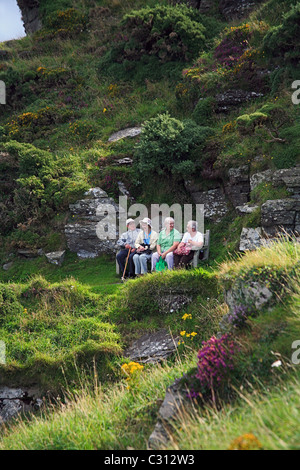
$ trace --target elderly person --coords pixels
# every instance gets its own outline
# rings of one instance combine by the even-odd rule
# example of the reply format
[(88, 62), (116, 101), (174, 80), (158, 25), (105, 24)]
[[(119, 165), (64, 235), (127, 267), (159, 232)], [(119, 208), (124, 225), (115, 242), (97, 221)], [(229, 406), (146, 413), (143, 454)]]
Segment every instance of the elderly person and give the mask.
[(175, 268), (182, 267), (186, 267), (190, 263), (194, 256), (195, 251), (201, 249), (203, 246), (204, 241), (203, 236), (198, 230), (198, 225), (196, 221), (189, 221), (187, 225), (187, 231), (184, 235), (181, 242), (178, 247), (174, 252), (174, 264)]
[(135, 271), (134, 273), (134, 268), (133, 257), (136, 251), (135, 246), (135, 242), (141, 229), (137, 229), (135, 223), (133, 219), (127, 219), (126, 223), (127, 227), (127, 232), (123, 233), (117, 242), (117, 246), (121, 249), (117, 254), (116, 258), (120, 268), (121, 275), (123, 275), (125, 268), (127, 256), (130, 250), (128, 261), (128, 277), (134, 277)]
[(148, 272), (147, 263), (150, 258), (151, 260), (152, 253), (156, 246), (158, 235), (152, 228), (152, 223), (150, 218), (144, 218), (140, 223), (141, 230), (136, 240), (135, 245), (136, 251), (133, 257), (133, 261), (135, 266), (135, 273), (138, 277), (147, 273)]
[(181, 235), (174, 227), (175, 223), (173, 218), (167, 217), (164, 222), (165, 228), (160, 232), (157, 243), (157, 252), (152, 255), (152, 271), (155, 271), (156, 264), (161, 256), (166, 262), (169, 270), (173, 270), (173, 252), (177, 247), (181, 239)]

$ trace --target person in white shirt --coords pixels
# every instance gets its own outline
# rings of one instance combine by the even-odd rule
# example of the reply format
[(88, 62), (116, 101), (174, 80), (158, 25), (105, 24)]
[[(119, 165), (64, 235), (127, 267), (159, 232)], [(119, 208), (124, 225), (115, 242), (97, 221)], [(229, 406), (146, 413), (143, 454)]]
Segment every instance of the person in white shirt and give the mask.
[(197, 230), (198, 226), (197, 222), (190, 220), (187, 225), (187, 231), (184, 235), (180, 243), (177, 248), (174, 252), (174, 268), (185, 267), (189, 263), (190, 263), (194, 256), (195, 250), (199, 250), (203, 247), (204, 241), (203, 234)]

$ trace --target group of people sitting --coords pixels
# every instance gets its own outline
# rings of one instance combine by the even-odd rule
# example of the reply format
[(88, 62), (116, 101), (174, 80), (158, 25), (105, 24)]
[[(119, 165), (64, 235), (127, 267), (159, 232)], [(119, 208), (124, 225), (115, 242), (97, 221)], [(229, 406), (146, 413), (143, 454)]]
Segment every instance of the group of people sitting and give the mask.
[(160, 258), (164, 260), (166, 264), (166, 268), (170, 270), (174, 268), (185, 268), (192, 260), (194, 256), (195, 250), (200, 250), (203, 246), (204, 241), (203, 236), (197, 229), (197, 222), (192, 220), (187, 223), (187, 231), (182, 237), (178, 230), (175, 229), (175, 223), (173, 218), (167, 217), (164, 222), (164, 228), (159, 234), (152, 229), (152, 224), (151, 219), (145, 218), (139, 222), (141, 228), (137, 229), (133, 219), (127, 219), (126, 223), (127, 227), (127, 231), (122, 234), (117, 243), (120, 250), (117, 255), (117, 261), (119, 265), (121, 274), (125, 273), (125, 268), (128, 268), (128, 277), (142, 276), (148, 272), (148, 260), (151, 260), (151, 271), (155, 271), (158, 262)]

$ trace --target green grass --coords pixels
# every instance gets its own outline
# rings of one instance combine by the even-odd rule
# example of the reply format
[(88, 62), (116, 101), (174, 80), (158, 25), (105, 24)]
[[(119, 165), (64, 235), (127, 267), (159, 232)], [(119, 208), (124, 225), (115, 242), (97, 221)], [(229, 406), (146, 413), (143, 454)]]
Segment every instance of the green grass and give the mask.
[(121, 283), (119, 276), (116, 275), (116, 269), (115, 260), (106, 256), (95, 258), (97, 259), (79, 259), (77, 255), (67, 251), (64, 262), (62, 266), (51, 265), (44, 256), (31, 260), (27, 260), (15, 259), (13, 267), (8, 271), (0, 270), (0, 282), (15, 282), (23, 283), (28, 281), (32, 276), (39, 275), (43, 276), (46, 280), (52, 283), (62, 281), (69, 278), (73, 278), (83, 285), (87, 286), (90, 291), (104, 296), (116, 293)]
[(135, 449), (146, 449), (148, 439), (155, 425), (156, 417), (161, 401), (164, 397), (165, 389), (177, 376), (182, 374), (189, 366), (191, 358), (184, 361), (178, 360), (175, 364), (159, 366), (149, 366), (138, 376), (135, 384), (130, 390), (126, 390), (126, 381), (110, 390), (95, 389), (94, 393), (87, 391), (70, 398), (64, 406), (57, 410), (51, 409), (41, 416), (34, 418), (30, 422), (22, 421), (4, 435), (0, 445), (1, 449), (7, 448), (57, 450), (93, 450), (98, 449), (125, 450), (129, 447)]
[[(195, 409), (183, 413), (177, 425), (173, 441), (169, 449), (174, 450), (192, 450), (196, 449), (203, 450), (228, 450), (231, 445), (236, 450), (235, 440), (246, 434), (253, 434), (261, 445), (262, 450), (299, 450), (299, 420), (300, 398), (299, 387), (299, 372), (297, 376), (282, 383), (271, 391), (267, 389), (260, 390), (256, 389), (256, 393), (249, 394), (239, 391), (239, 401), (233, 405), (227, 405), (221, 410), (214, 410), (208, 407), (201, 413)], [(242, 450), (248, 450), (252, 440), (246, 440)]]

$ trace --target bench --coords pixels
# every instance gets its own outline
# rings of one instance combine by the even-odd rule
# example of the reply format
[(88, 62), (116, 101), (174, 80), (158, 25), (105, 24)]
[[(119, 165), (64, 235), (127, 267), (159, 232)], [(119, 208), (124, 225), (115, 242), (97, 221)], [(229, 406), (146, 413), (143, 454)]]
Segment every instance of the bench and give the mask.
[[(195, 268), (198, 266), (200, 258), (200, 251), (204, 251), (203, 256), (200, 261), (205, 261), (209, 259), (210, 241), (210, 230), (207, 230), (204, 234), (204, 243), (202, 249), (200, 250), (195, 251), (194, 257), (191, 262), (190, 265)], [(117, 260), (116, 261), (116, 274), (120, 274), (119, 266)]]
[(201, 261), (205, 261), (209, 259), (210, 239), (210, 230), (207, 230), (204, 234), (204, 243), (202, 249), (200, 250), (195, 251), (194, 257), (191, 262), (190, 264), (195, 268), (197, 267), (199, 262), (200, 256), (200, 251), (203, 251), (203, 257), (201, 257)]

